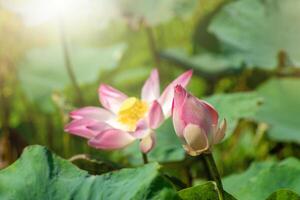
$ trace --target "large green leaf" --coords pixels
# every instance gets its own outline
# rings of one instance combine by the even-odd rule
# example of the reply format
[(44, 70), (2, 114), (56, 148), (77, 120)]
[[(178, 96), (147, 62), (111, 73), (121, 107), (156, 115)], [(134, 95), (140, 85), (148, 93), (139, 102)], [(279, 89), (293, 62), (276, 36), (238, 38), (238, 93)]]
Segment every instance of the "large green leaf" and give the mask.
[(280, 189), (282, 190), (279, 190), (275, 192), (266, 199), (268, 200), (300, 200), (300, 196), (294, 192), (290, 190), (284, 189)]
[(298, 193), (300, 192), (300, 181), (299, 177), (300, 171), (300, 161), (294, 158), (289, 158), (278, 163), (274, 161), (268, 161), (257, 163), (252, 164), (250, 168), (246, 171), (240, 174), (232, 175), (228, 177), (223, 180), (225, 190), (240, 200), (262, 200), (266, 199), (269, 195), (279, 189), (286, 188), (290, 189)]
[[(210, 181), (204, 184), (196, 186), (179, 191), (179, 195), (182, 199), (183, 200), (219, 200), (217, 188), (215, 183)], [(223, 200), (235, 200), (235, 198), (226, 192), (225, 193), (225, 199)]]
[(212, 76), (217, 73), (222, 73), (227, 72), (232, 73), (231, 70), (236, 70), (236, 71), (241, 69), (242, 61), (242, 57), (238, 55), (227, 55), (205, 52), (197, 55), (189, 56), (183, 49), (177, 48), (171, 48), (173, 49), (168, 49), (162, 52), (161, 55), (162, 58), (174, 63), (180, 65), (191, 68), (197, 72), (198, 72), (204, 76)]
[(206, 100), (216, 108), (219, 113), (221, 119), (225, 118), (227, 121), (228, 127), (226, 133), (226, 138), (228, 138), (233, 132), (240, 118), (241, 119), (254, 119), (255, 116), (260, 107), (260, 103), (262, 100), (257, 93), (251, 92), (246, 92), (242, 93), (222, 94), (215, 95), (208, 98)]
[(277, 66), (277, 56), (280, 51), (283, 51), (287, 53), (292, 63), (296, 65), (300, 65), (300, 49), (299, 45), (300, 23), (300, 1), (296, 0), (240, 0), (223, 7), (219, 14), (214, 18), (209, 28), (209, 30), (215, 34), (231, 52), (243, 55), (245, 61), (248, 65), (272, 68)]
[(300, 143), (300, 120), (299, 116), (300, 110), (300, 95), (299, 91), (300, 85), (300, 80), (295, 78), (286, 78), (282, 79), (273, 79), (269, 81), (263, 85), (258, 89), (258, 93), (264, 98), (264, 103), (261, 108), (256, 117), (257, 119), (265, 122), (270, 125), (270, 129), (268, 133), (271, 138), (278, 141), (289, 141), (293, 142)]
[[(148, 155), (150, 161), (165, 162), (172, 162), (179, 161), (183, 160), (185, 156), (185, 152), (181, 144), (179, 139), (176, 135), (175, 131), (173, 127), (172, 120), (168, 118), (156, 131), (156, 138), (157, 136), (156, 144), (154, 148)], [(142, 161), (141, 154), (138, 145), (138, 143), (135, 144), (137, 145), (133, 145), (129, 147), (125, 150), (125, 154), (129, 156), (130, 162), (134, 164), (141, 163)]]
[(87, 200), (100, 199), (119, 200), (162, 199), (177, 199), (176, 191), (172, 187), (159, 173), (159, 164), (153, 163), (134, 169), (126, 169), (98, 176), (89, 175), (86, 171), (81, 170), (67, 161), (60, 158), (52, 153), (44, 147), (38, 146), (32, 146), (27, 148), (19, 160), (6, 169), (0, 171), (0, 199), (10, 200), (40, 200), (44, 199), (61, 200)]
[[(30, 99), (35, 100), (39, 103), (42, 104), (49, 99), (50, 94), (55, 90), (64, 88), (66, 85), (70, 84), (70, 79), (67, 73), (64, 62), (62, 49), (57, 47), (49, 47), (43, 48), (29, 50), (23, 60), (19, 65), (19, 74), (22, 86)], [(125, 48), (125, 44), (120, 44), (106, 48), (85, 48), (75, 47), (70, 48), (70, 56), (76, 78), (80, 84), (93, 82), (98, 78), (100, 71), (111, 69), (116, 67), (124, 52)]]

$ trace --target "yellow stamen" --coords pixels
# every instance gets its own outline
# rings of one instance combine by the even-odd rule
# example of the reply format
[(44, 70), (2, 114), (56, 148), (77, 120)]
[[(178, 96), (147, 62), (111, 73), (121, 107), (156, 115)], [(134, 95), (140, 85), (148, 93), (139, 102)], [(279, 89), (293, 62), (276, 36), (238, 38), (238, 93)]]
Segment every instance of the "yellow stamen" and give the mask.
[(129, 97), (129, 98), (125, 100), (122, 104), (118, 113), (118, 121), (128, 127), (128, 131), (133, 131), (136, 129), (136, 125), (139, 120), (144, 117), (148, 109), (148, 107), (147, 103), (138, 99), (134, 97)]

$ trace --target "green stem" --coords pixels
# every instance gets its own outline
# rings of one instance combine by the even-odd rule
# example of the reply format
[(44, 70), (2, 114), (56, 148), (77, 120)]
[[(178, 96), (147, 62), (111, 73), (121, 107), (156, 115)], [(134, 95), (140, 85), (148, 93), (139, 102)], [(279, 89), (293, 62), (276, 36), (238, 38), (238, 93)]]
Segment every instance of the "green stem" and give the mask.
[(143, 163), (146, 164), (148, 163), (148, 158), (147, 154), (142, 152)]
[(158, 68), (160, 67), (160, 58), (156, 43), (153, 31), (154, 30), (150, 27), (146, 26), (145, 28), (148, 40), (149, 49), (150, 49), (153, 59), (155, 63)]
[(212, 153), (206, 153), (208, 154), (204, 154), (204, 159), (206, 164), (207, 164), (209, 172), (210, 175), (215, 182), (217, 186), (218, 190), (219, 200), (225, 200), (224, 195), (223, 185), (222, 184), (220, 175), (218, 170), (214, 159)]
[(68, 75), (75, 90), (78, 96), (78, 100), (81, 106), (82, 105), (84, 104), (84, 101), (83, 96), (76, 78), (71, 61), (70, 55), (65, 32), (64, 27), (64, 25), (62, 17), (61, 17), (59, 22), (60, 36), (62, 46), (63, 50), (64, 59), (65, 65)]

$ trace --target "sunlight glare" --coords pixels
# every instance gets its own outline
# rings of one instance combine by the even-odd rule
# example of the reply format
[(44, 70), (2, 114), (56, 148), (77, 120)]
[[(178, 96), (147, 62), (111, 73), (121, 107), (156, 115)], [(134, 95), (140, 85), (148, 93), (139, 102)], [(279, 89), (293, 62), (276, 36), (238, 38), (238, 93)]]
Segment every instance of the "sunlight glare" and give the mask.
[(24, 20), (27, 25), (38, 25), (47, 21), (55, 20), (60, 17), (68, 19), (80, 18), (80, 14), (83, 12), (89, 11), (91, 6), (90, 2), (85, 0), (51, 0), (53, 1), (45, 0), (32, 0), (24, 2), (16, 1), (5, 1), (1, 0), (1, 4), (8, 8), (17, 12), (22, 16)]

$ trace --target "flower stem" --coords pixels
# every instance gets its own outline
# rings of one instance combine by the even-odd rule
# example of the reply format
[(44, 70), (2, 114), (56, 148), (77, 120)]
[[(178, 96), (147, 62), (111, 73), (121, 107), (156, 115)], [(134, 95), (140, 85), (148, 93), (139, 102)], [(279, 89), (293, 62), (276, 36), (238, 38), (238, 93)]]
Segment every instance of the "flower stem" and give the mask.
[(142, 152), (143, 163), (146, 164), (148, 163), (148, 158), (147, 154)]
[(60, 38), (63, 50), (64, 59), (65, 65), (68, 75), (75, 90), (77, 94), (80, 105), (84, 105), (84, 101), (82, 93), (76, 78), (71, 61), (69, 50), (67, 42), (66, 35), (64, 28), (63, 18), (61, 17), (59, 20), (59, 24)]
[(161, 64), (160, 59), (159, 53), (157, 47), (153, 31), (154, 30), (150, 27), (146, 26), (145, 28), (147, 36), (149, 48), (151, 52), (153, 59), (156, 65), (156, 67), (158, 67), (159, 68)]
[(204, 153), (204, 158), (205, 162), (208, 167), (209, 173), (212, 178), (215, 182), (217, 186), (218, 192), (219, 200), (225, 200), (224, 195), (223, 185), (222, 184), (220, 175), (218, 170), (214, 159), (212, 153), (206, 153), (205, 155)]

